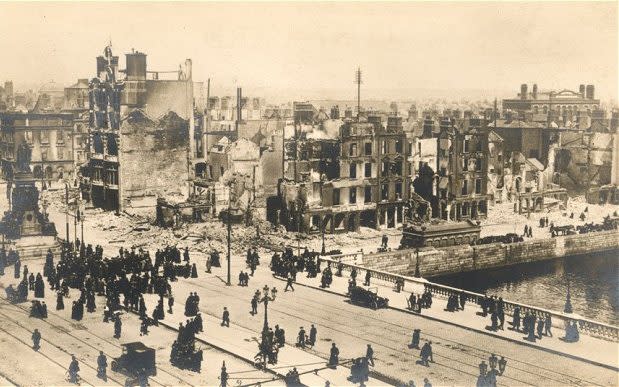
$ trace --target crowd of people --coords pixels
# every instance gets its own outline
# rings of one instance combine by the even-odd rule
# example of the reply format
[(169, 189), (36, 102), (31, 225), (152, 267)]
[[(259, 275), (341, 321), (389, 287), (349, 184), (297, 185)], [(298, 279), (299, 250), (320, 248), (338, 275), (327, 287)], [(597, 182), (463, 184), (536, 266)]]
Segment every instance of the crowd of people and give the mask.
[[(0, 267), (4, 268), (9, 263), (14, 264), (16, 277), (21, 279), (16, 290), (12, 286), (6, 287), (10, 302), (22, 302), (27, 300), (29, 291), (33, 291), (34, 299), (31, 308), (31, 316), (42, 318), (47, 317), (47, 307), (43, 300), (45, 293), (45, 276), (51, 290), (56, 292), (56, 310), (65, 310), (64, 299), (69, 296), (71, 289), (78, 292), (79, 296), (71, 303), (71, 319), (78, 321), (82, 320), (85, 313), (94, 313), (97, 309), (95, 296), (104, 297), (103, 322), (114, 322), (114, 337), (120, 338), (122, 333), (122, 311), (138, 312), (141, 320), (140, 335), (148, 334), (148, 325), (155, 325), (165, 317), (164, 298), (168, 298), (168, 311), (172, 312), (173, 300), (171, 282), (176, 281), (178, 276), (189, 277), (197, 277), (196, 265), (190, 263), (190, 254), (188, 249), (181, 250), (174, 246), (169, 246), (156, 252), (154, 262), (148, 251), (134, 248), (128, 249), (121, 248), (116, 256), (109, 258), (103, 256), (103, 247), (87, 245), (76, 239), (75, 243), (62, 243), (58, 262), (54, 262), (54, 257), (51, 249), (47, 252), (42, 274), (29, 272), (27, 265), (21, 266), (19, 255), (13, 251), (0, 250)], [(195, 351), (191, 339), (196, 331), (202, 329), (199, 311), (199, 296), (195, 293), (191, 293), (186, 304), (186, 316), (196, 316), (179, 337), (173, 349), (175, 362), (184, 356), (192, 359), (192, 369), (199, 368), (197, 357), (201, 355), (201, 351)], [(149, 293), (159, 295), (159, 300), (152, 312), (152, 318), (148, 317), (144, 294)], [(73, 358), (68, 370), (70, 382), (75, 382), (79, 380), (77, 359)], [(41, 332), (37, 331), (32, 338), (35, 350), (40, 347)], [(104, 373), (99, 365), (99, 376), (103, 377)]]

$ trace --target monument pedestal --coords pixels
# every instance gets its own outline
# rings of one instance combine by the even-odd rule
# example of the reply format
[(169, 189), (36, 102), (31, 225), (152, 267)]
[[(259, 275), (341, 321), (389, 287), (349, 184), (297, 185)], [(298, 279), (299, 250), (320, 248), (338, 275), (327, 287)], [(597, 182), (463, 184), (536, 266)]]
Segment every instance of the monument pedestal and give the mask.
[(7, 238), (15, 240), (23, 237), (40, 236), (50, 236), (55, 237), (57, 234), (54, 223), (50, 222), (48, 218), (39, 211), (39, 191), (35, 184), (35, 180), (32, 173), (22, 171), (14, 174), (11, 196), (12, 200), (12, 206), (11, 210), (5, 213), (2, 222), (2, 232)]

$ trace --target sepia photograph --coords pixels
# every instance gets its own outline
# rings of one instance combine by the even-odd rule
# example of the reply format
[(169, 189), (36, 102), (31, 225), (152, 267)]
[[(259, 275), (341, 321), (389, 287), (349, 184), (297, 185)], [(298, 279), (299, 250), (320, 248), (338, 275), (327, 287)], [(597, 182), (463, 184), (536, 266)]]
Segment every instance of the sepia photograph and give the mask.
[(0, 1), (0, 342), (0, 386), (157, 386), (260, 387), (619, 386), (619, 3), (615, 1), (102, 1)]

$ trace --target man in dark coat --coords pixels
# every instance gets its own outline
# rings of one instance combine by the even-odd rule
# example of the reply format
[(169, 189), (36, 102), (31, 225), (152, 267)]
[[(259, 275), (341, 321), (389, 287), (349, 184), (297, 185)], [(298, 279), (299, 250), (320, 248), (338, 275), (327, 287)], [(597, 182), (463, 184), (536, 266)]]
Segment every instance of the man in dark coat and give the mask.
[(41, 335), (37, 328), (35, 329), (32, 335), (33, 347), (34, 350), (37, 351), (40, 349), (40, 345)]
[(107, 368), (107, 358), (103, 352), (104, 351), (100, 351), (100, 353), (97, 359), (97, 377), (98, 377), (104, 380), (107, 380), (106, 370)]
[(335, 369), (339, 363), (339, 350), (334, 342), (332, 345), (330, 352), (329, 363), (328, 365)]

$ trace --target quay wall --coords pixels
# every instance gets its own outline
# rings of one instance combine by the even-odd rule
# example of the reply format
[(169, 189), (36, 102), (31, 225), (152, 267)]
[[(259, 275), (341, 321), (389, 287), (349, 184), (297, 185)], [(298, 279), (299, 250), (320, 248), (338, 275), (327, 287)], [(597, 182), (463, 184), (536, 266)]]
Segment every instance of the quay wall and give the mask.
[(411, 275), (415, 273), (418, 258), (419, 273), (424, 277), (431, 277), (513, 265), (522, 263), (547, 260), (566, 256), (587, 254), (612, 250), (619, 250), (619, 230), (607, 231), (556, 237), (548, 239), (529, 240), (522, 242), (508, 244), (496, 243), (476, 246), (462, 245), (438, 249), (431, 247), (419, 249), (418, 256), (414, 249), (401, 250), (368, 254), (363, 255), (363, 265), (369, 268), (404, 275)]

